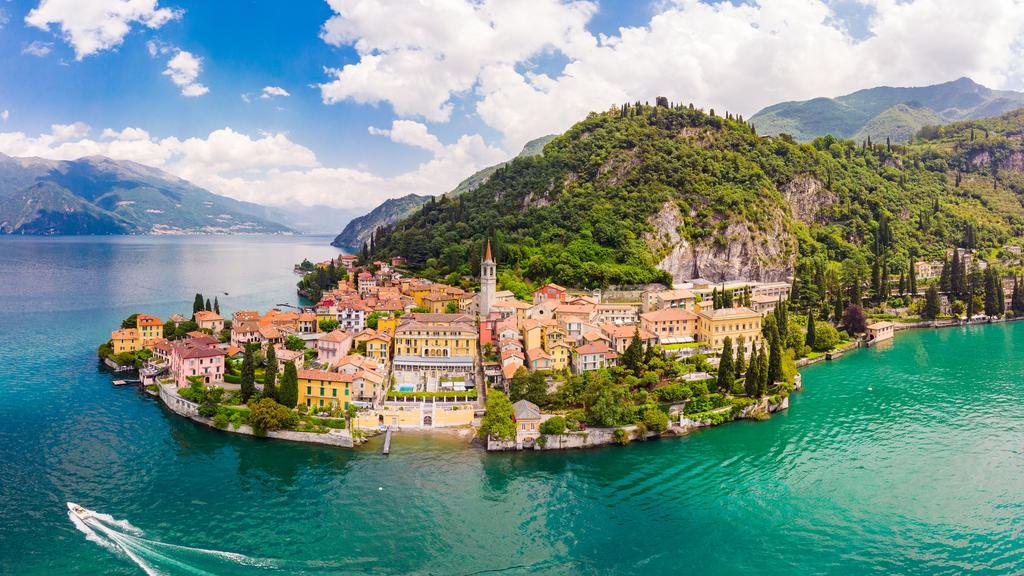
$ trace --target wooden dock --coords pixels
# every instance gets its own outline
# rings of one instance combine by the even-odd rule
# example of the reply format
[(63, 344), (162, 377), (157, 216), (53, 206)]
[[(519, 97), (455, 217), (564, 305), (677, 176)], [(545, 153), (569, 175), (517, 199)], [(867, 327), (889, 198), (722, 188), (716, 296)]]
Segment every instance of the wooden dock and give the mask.
[(387, 455), (390, 453), (390, 449), (391, 439), (392, 430), (390, 426), (386, 430), (384, 444), (382, 450), (382, 454)]

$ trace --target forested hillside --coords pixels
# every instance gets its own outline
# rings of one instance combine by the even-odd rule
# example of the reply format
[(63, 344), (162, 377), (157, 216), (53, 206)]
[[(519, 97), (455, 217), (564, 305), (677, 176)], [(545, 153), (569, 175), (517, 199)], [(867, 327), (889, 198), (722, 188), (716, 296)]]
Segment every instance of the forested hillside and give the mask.
[(824, 137), (802, 145), (787, 137), (761, 137), (743, 119), (659, 101), (659, 105), (629, 104), (589, 116), (546, 146), (543, 156), (517, 159), (499, 170), (482, 186), (457, 198), (431, 201), (410, 217), (375, 234), (374, 254), (406, 256), (412, 268), (427, 276), (476, 273), (483, 239), (492, 237), (505, 287), (551, 280), (574, 288), (676, 281), (699, 276), (714, 279), (777, 279), (797, 274), (801, 299), (822, 300), (844, 291), (882, 290), (880, 280), (907, 271), (912, 256), (942, 259), (950, 246), (997, 247), (1024, 234), (1024, 152), (1020, 139), (1024, 122), (1020, 111), (995, 119), (925, 129), (914, 145), (864, 144)]

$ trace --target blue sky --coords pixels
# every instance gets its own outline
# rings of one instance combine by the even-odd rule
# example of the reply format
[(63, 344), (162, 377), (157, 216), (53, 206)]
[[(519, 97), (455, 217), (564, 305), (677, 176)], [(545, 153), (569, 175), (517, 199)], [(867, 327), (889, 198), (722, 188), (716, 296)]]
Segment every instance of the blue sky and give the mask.
[(404, 193), (442, 193), (479, 168), (511, 157), (528, 139), (563, 130), (590, 111), (628, 100), (653, 100), (656, 95), (747, 115), (776, 101), (839, 94), (878, 84), (921, 85), (968, 76), (995, 88), (1021, 88), (1020, 58), (1024, 8), (1012, 0), (988, 0), (966, 3), (955, 0), (764, 0), (760, 2), (523, 0), (433, 0), (429, 1), (311, 0), (284, 2), (244, 0), (0, 0), (0, 153), (64, 158), (99, 153), (158, 166), (220, 193), (269, 204), (321, 204), (357, 211)]

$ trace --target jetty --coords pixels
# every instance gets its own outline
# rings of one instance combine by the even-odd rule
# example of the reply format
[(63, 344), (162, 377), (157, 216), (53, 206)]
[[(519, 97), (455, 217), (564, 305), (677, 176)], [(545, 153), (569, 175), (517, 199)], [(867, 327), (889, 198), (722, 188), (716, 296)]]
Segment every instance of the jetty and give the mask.
[(385, 437), (384, 444), (382, 450), (382, 454), (387, 455), (390, 453), (390, 447), (392, 430), (390, 426), (388, 426), (385, 433)]

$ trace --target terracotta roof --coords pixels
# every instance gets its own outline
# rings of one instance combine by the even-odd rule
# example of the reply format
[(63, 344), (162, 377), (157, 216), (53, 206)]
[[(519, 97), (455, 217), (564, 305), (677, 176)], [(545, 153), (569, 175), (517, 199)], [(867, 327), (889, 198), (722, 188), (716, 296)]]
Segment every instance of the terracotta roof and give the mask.
[(503, 376), (507, 379), (511, 379), (522, 365), (517, 363), (504, 364), (501, 369)]
[(489, 238), (487, 241), (485, 254), (484, 259), (485, 262), (491, 262), (493, 261), (490, 241)]
[(340, 343), (352, 337), (348, 333), (343, 331), (339, 329), (336, 329), (331, 332), (325, 335), (319, 339), (319, 341), (326, 342), (333, 342)]
[(586, 354), (609, 354), (611, 351), (607, 344), (601, 341), (592, 342), (579, 347), (576, 350), (577, 354), (583, 355)]
[(120, 329), (112, 331), (111, 335), (111, 339), (119, 340), (128, 339), (133, 340), (138, 339), (139, 335), (138, 330), (134, 328), (129, 328), (125, 329)]
[(695, 299), (695, 295), (691, 291), (684, 289), (674, 289), (672, 290), (668, 290), (656, 293), (655, 297), (662, 301), (677, 300), (684, 300)]
[(698, 313), (703, 317), (715, 320), (730, 319), (753, 318), (760, 318), (761, 314), (745, 307), (737, 307), (735, 308), (722, 308), (714, 310), (702, 310)]
[(552, 357), (541, 348), (532, 348), (526, 352), (526, 356), (531, 362), (540, 359), (549, 359)]
[(612, 338), (620, 338), (631, 339), (639, 330), (639, 337), (643, 340), (655, 339), (657, 337), (655, 334), (636, 325), (626, 325), (602, 324), (601, 329)]
[(641, 319), (653, 322), (669, 321), (697, 320), (697, 314), (681, 308), (666, 308), (641, 314)]
[(880, 321), (867, 325), (866, 328), (872, 330), (878, 330), (894, 326), (893, 322), (885, 321)]
[(312, 380), (319, 380), (333, 382), (351, 382), (353, 379), (353, 375), (340, 372), (331, 372), (323, 370), (313, 369), (304, 369), (296, 371), (299, 379)]
[(299, 321), (316, 321), (317, 317), (315, 313), (311, 312), (304, 312), (299, 315)]
[(538, 291), (542, 290), (546, 288), (552, 288), (560, 292), (565, 292), (566, 288), (560, 286), (554, 283), (549, 283), (537, 290)]
[(151, 316), (143, 314), (137, 314), (137, 327), (148, 326), (163, 326), (163, 321), (159, 317)]
[(195, 314), (196, 321), (210, 321), (223, 320), (223, 317), (219, 314), (215, 312), (202, 310), (203, 311), (197, 311)]

